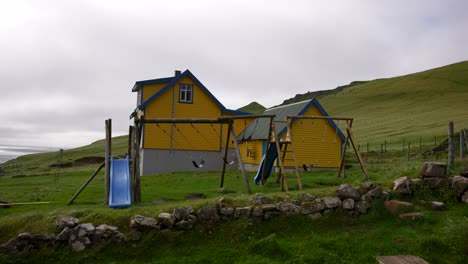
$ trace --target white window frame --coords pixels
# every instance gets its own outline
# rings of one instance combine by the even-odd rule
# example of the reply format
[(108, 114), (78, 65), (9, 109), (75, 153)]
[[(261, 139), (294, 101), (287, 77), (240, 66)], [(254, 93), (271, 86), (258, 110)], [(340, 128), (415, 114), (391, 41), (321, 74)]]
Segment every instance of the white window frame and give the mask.
[(180, 83), (179, 86), (179, 103), (193, 103), (193, 84), (186, 84)]

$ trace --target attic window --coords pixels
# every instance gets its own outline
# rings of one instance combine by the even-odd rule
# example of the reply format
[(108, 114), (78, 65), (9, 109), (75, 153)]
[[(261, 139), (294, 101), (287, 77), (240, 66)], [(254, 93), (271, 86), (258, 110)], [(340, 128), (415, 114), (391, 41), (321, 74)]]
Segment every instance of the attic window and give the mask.
[(183, 83), (179, 84), (179, 102), (182, 103), (193, 103), (193, 85), (191, 84), (181, 84)]

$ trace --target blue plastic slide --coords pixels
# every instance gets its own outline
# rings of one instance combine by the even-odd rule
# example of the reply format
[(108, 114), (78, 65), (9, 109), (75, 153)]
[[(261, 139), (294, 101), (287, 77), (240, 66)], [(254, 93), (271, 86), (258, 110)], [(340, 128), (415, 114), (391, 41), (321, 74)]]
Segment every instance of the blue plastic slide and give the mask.
[[(278, 156), (278, 153), (277, 148), (275, 143), (269, 143), (268, 158), (268, 159), (267, 163), (265, 167), (266, 171), (265, 170), (264, 180), (268, 179), (268, 178), (271, 173), (274, 163)], [(265, 159), (265, 155), (263, 155), (259, 168), (255, 177), (254, 178), (254, 182), (258, 185), (261, 181), (264, 165)]]
[(111, 156), (110, 165), (110, 177), (109, 200), (109, 208), (116, 208), (127, 207), (131, 206), (131, 196), (129, 163), (129, 159), (127, 155), (126, 159), (115, 159)]

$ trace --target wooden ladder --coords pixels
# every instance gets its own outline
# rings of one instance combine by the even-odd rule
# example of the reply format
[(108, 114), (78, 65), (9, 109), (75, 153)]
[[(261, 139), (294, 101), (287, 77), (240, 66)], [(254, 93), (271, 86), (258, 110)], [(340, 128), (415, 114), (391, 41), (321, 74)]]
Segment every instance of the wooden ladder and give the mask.
[[(297, 177), (298, 186), (299, 190), (302, 190), (302, 184), (300, 172), (299, 170), (293, 143), (291, 129), (291, 121), (289, 118), (287, 121), (287, 132), (284, 144), (284, 148), (281, 153), (281, 164), (284, 164), (285, 160), (293, 160), (295, 169), (296, 179)], [(282, 165), (281, 169), (283, 181), (287, 183), (287, 180), (285, 176), (283, 176), (285, 172), (284, 171), (284, 165)], [(292, 158), (286, 159), (287, 152), (292, 154)], [(290, 145), (292, 149), (288, 150), (288, 149), (288, 145)]]

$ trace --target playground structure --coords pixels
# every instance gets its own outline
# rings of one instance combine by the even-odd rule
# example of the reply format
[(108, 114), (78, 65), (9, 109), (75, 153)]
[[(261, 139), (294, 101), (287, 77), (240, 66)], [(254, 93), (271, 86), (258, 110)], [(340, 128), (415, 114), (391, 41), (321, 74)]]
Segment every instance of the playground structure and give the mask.
[[(348, 143), (352, 145), (366, 179), (368, 178), (367, 170), (357, 149), (352, 130), (353, 118), (321, 116), (286, 116), (286, 132), (285, 140), (280, 140), (277, 135), (274, 121), (275, 115), (252, 115), (247, 117), (243, 116), (220, 117), (216, 119), (181, 119), (159, 118), (135, 118), (135, 125), (129, 127), (128, 156), (124, 159), (115, 159), (111, 153), (111, 123), (111, 119), (105, 121), (106, 127), (105, 160), (72, 197), (67, 204), (71, 204), (99, 172), (103, 168), (105, 168), (105, 204), (112, 208), (127, 207), (141, 201), (141, 194), (139, 164), (139, 158), (140, 146), (142, 138), (141, 133), (143, 124), (170, 124), (174, 126), (178, 124), (189, 124), (195, 129), (194, 124), (201, 124), (213, 126), (213, 124), (227, 125), (227, 130), (223, 154), (221, 158), (222, 168), (219, 187), (224, 189), (224, 179), (227, 165), (231, 163), (228, 159), (228, 151), (232, 136), (232, 140), (247, 193), (251, 195), (251, 189), (238, 144), (238, 139), (233, 125), (235, 120), (250, 118), (269, 118), (268, 139), (266, 146), (266, 150), (254, 179), (255, 183), (264, 184), (272, 172), (275, 162), (279, 168), (277, 181), (282, 191), (288, 191), (288, 186), (284, 164), (287, 153), (291, 153), (295, 168), (295, 172), (299, 190), (303, 189), (301, 175), (295, 153), (291, 125), (299, 120), (307, 119), (312, 120), (316, 119), (345, 121), (347, 134), (345, 143), (343, 147), (338, 178), (344, 170), (345, 154)], [(204, 165), (204, 160), (197, 161), (189, 157), (196, 168)], [(178, 132), (183, 133), (177, 128)]]
[(101, 170), (103, 168), (105, 168), (104, 186), (105, 194), (104, 200), (106, 205), (112, 208), (118, 208), (131, 206), (131, 204), (141, 201), (140, 181), (137, 168), (139, 167), (134, 165), (138, 160), (138, 152), (134, 150), (133, 143), (136, 142), (139, 134), (137, 128), (131, 126), (129, 130), (129, 142), (128, 153), (131, 153), (131, 158), (127, 157), (124, 159), (115, 159), (111, 153), (112, 131), (112, 119), (105, 120), (106, 137), (105, 148), (105, 160), (87, 180), (82, 185), (75, 193), (67, 203), (67, 205), (71, 205), (79, 195)]

